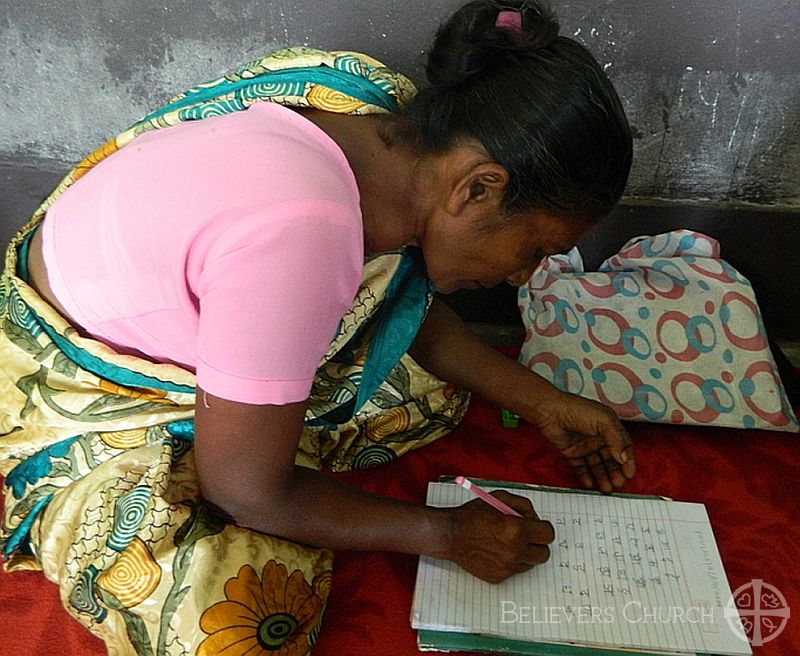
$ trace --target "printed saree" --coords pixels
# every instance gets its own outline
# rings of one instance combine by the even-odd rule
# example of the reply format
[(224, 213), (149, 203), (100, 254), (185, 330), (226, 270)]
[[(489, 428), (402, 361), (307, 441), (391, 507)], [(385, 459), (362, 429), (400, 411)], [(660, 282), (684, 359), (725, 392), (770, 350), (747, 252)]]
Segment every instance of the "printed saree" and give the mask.
[[(59, 586), (62, 602), (70, 614), (105, 641), (109, 654), (269, 654), (299, 656), (310, 651), (318, 631), (331, 580), (332, 554), (226, 523), (200, 497), (193, 464), (192, 440), (195, 387), (194, 375), (181, 368), (117, 353), (100, 343), (84, 337), (26, 284), (28, 241), (52, 202), (90, 168), (145, 131), (240, 110), (262, 101), (354, 114), (396, 111), (415, 92), (411, 82), (362, 54), (291, 48), (275, 52), (216, 80), (189, 90), (97, 150), (74, 168), (9, 244), (0, 288), (0, 473), (5, 477), (2, 545), (6, 570), (39, 569)], [(425, 372), (406, 354), (432, 297), (419, 257), (408, 251), (377, 256), (365, 263), (361, 287), (316, 375), (296, 463), (336, 471), (381, 465), (452, 430), (465, 412), (468, 396)]]

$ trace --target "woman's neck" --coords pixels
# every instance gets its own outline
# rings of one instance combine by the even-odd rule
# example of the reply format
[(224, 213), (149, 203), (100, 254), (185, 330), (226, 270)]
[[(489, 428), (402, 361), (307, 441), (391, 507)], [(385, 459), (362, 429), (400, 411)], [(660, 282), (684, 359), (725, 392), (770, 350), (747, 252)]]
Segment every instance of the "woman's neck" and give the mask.
[(386, 137), (392, 130), (391, 119), (383, 116), (351, 116), (311, 110), (302, 112), (305, 117), (313, 122), (330, 136), (343, 151), (355, 176), (361, 196), (365, 250), (368, 254), (385, 252), (416, 244), (425, 217), (425, 195), (418, 187), (420, 160), (402, 139), (391, 140)]

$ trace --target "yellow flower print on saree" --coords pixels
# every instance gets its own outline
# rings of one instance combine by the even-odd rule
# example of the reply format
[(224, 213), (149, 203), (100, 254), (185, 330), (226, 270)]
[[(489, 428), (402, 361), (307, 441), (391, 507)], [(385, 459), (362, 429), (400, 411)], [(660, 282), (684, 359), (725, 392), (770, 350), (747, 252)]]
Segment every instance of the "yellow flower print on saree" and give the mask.
[(199, 646), (196, 656), (214, 656), (220, 654), (232, 656), (303, 656), (309, 652), (325, 601), (314, 590), (321, 590), (326, 598), (330, 579), (330, 572), (317, 576), (310, 586), (301, 572), (295, 569), (290, 576), (286, 566), (271, 560), (264, 566), (260, 578), (250, 565), (243, 566), (237, 575), (225, 584), (225, 600), (211, 606), (201, 615), (200, 626), (204, 632), (210, 634)]

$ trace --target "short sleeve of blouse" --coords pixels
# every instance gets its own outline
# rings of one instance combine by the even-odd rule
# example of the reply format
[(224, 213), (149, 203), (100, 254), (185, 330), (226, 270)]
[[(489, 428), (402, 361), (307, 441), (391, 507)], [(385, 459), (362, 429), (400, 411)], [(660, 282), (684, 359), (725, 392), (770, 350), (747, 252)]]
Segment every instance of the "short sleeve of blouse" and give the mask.
[(200, 305), (197, 348), (197, 383), (205, 391), (225, 399), (252, 404), (284, 404), (307, 399), (318, 364), (328, 348), (342, 317), (350, 307), (360, 282), (363, 254), (360, 217), (350, 208), (328, 201), (297, 201), (261, 209), (245, 209), (221, 221), (224, 226), (204, 252), (191, 285)]

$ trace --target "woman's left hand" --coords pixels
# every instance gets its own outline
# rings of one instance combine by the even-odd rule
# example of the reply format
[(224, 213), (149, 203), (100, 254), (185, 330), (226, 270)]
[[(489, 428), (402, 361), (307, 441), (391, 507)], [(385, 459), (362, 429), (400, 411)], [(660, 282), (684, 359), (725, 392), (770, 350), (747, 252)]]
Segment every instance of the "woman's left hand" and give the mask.
[(604, 491), (609, 492), (621, 486), (636, 473), (631, 439), (612, 410), (596, 402), (559, 391), (552, 384), (519, 363), (482, 343), (440, 299), (435, 299), (412, 347), (411, 354), (420, 364), (443, 380), (481, 394), (499, 407), (507, 408), (537, 426), (568, 460), (581, 484), (591, 488), (595, 483)]
[(635, 461), (631, 438), (613, 411), (600, 403), (567, 393), (561, 393), (537, 408), (537, 416), (531, 419), (548, 439), (558, 448), (568, 461), (581, 484), (588, 488), (596, 483), (603, 492), (610, 492), (620, 487), (635, 475)]

